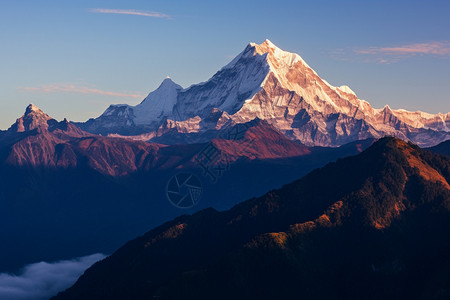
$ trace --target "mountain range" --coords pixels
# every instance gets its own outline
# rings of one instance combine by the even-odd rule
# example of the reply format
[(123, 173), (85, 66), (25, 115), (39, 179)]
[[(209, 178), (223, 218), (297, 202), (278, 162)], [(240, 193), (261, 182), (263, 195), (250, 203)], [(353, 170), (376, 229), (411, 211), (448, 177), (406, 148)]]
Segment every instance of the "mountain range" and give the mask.
[[(448, 296), (449, 246), (449, 170), (450, 115), (374, 108), (346, 86), (334, 87), (321, 78), (299, 55), (281, 50), (267, 39), (261, 44), (252, 43), (208, 81), (185, 89), (167, 78), (138, 105), (111, 105), (100, 117), (83, 122), (57, 121), (32, 103), (9, 129), (0, 133), (0, 239), (4, 247), (0, 247), (0, 272), (14, 272), (24, 265), (38, 261), (52, 261), (98, 253), (111, 253), (132, 238), (152, 230), (126, 244), (105, 260), (95, 265), (70, 289), (55, 299), (210, 299), (289, 298), (293, 295), (309, 298), (362, 299), (397, 298), (403, 295), (413, 298), (436, 298)], [(170, 202), (169, 192), (181, 194), (182, 185), (174, 192), (171, 181), (185, 175), (198, 178), (199, 203), (184, 210)]]
[[(6, 131), (0, 131), (0, 227), (0, 239), (6, 247), (0, 247), (0, 272), (14, 272), (24, 265), (38, 261), (51, 261), (86, 255), (99, 252), (111, 253), (131, 237), (139, 235), (149, 229), (184, 213), (191, 213), (211, 206), (217, 209), (226, 209), (246, 199), (263, 194), (272, 189), (299, 178), (312, 170), (338, 158), (359, 153), (374, 142), (370, 139), (351, 143), (338, 148), (308, 147), (287, 138), (264, 120), (256, 119), (249, 122), (232, 126), (206, 143), (166, 145), (116, 137), (95, 135), (82, 130), (67, 120), (57, 121), (34, 105), (29, 105), (22, 116)], [(189, 209), (182, 210), (171, 205), (166, 196), (166, 186), (171, 177), (181, 172), (193, 174), (199, 178), (202, 184), (202, 197), (197, 205)], [(206, 149), (214, 150), (218, 160), (204, 166), (198, 163)]]
[(82, 275), (74, 286), (58, 295), (54, 300), (77, 299), (328, 299), (448, 299), (450, 295), (450, 185), (450, 157), (437, 155), (395, 138), (383, 138), (357, 156), (341, 159), (281, 188), (239, 204), (227, 211), (219, 212), (213, 209), (207, 209), (190, 216), (182, 216), (164, 224), (129, 242), (109, 257), (95, 264)]
[(386, 135), (395, 136), (423, 147), (430, 147), (450, 139), (450, 113), (429, 114), (424, 112), (410, 112), (402, 109), (394, 110), (387, 106), (376, 110), (366, 101), (362, 100), (347, 86), (334, 87), (322, 78), (297, 54), (283, 51), (268, 40), (260, 44), (251, 43), (227, 65), (220, 70), (208, 81), (184, 89), (167, 77), (158, 88), (152, 92), (138, 105), (112, 105), (99, 117), (76, 125), (84, 130), (95, 134), (131, 136), (131, 138), (168, 144), (179, 143), (205, 142), (220, 130), (236, 124), (249, 122), (257, 118), (265, 121), (289, 139), (296, 140), (307, 146), (339, 146), (357, 140), (372, 138), (377, 139)]

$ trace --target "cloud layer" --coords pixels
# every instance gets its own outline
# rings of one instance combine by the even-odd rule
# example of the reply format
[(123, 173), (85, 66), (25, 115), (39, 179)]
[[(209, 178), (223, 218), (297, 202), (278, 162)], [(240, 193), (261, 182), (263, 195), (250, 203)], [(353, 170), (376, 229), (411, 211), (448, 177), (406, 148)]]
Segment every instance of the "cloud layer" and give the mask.
[(133, 98), (137, 98), (141, 99), (145, 96), (138, 93), (126, 92), (122, 92), (106, 91), (88, 87), (86, 86), (79, 86), (71, 84), (52, 84), (48, 85), (44, 85), (39, 87), (23, 87), (19, 89), (26, 91), (34, 92), (53, 93), (61, 92), (66, 93), (74, 93), (89, 94), (105, 96), (118, 97)]
[(2, 273), (0, 275), (0, 299), (17, 300), (39, 300), (47, 299), (66, 289), (75, 283), (79, 276), (88, 268), (93, 264), (106, 256), (102, 254), (93, 254), (93, 255), (82, 257), (75, 259), (56, 262), (52, 263), (42, 262), (28, 265), (17, 275)]
[(172, 18), (168, 15), (160, 12), (150, 11), (146, 11), (130, 9), (117, 9), (97, 8), (93, 8), (95, 9), (91, 9), (88, 11), (95, 13), (112, 14), (116, 14), (133, 15), (150, 17), (171, 19)]

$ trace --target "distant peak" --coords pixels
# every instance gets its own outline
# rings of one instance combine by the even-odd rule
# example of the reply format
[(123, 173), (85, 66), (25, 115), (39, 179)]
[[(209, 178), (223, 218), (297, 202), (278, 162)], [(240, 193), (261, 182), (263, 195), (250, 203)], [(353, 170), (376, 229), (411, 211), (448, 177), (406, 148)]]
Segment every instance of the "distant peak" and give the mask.
[(53, 119), (46, 114), (38, 107), (33, 104), (28, 105), (24, 114), (21, 118), (17, 119), (16, 123), (14, 123), (9, 129), (17, 132), (21, 132), (33, 130), (38, 128), (45, 129), (49, 128), (47, 122)]
[(162, 82), (158, 88), (159, 89), (163, 88), (164, 89), (171, 88), (178, 89), (182, 89), (182, 87), (174, 82), (171, 78), (170, 76), (167, 76)]
[(41, 109), (39, 108), (33, 104), (31, 103), (30, 103), (27, 108), (32, 110), (36, 110)]
[(38, 107), (33, 104), (29, 104), (26, 109), (25, 115), (26, 113), (26, 115), (32, 112), (38, 112), (43, 113), (43, 111)]
[[(154, 111), (156, 115), (160, 115), (161, 111), (158, 109), (162, 109), (162, 106), (166, 105), (167, 99), (173, 99), (176, 103), (177, 96), (179, 91), (183, 89), (183, 87), (174, 82), (168, 75), (161, 83), (157, 89), (149, 93), (148, 95), (138, 106), (145, 104), (144, 106), (149, 105), (151, 106), (145, 110), (140, 110), (138, 109), (133, 111), (134, 114), (138, 114), (137, 118), (141, 120), (146, 120), (150, 117), (149, 112)], [(174, 101), (168, 101), (172, 103)], [(175, 105), (175, 103), (171, 106)]]
[(163, 81), (162, 83), (169, 83), (173, 82), (173, 81), (170, 76), (167, 76)]
[(51, 117), (46, 114), (43, 110), (33, 104), (29, 104), (26, 109), (25, 113), (23, 116), (23, 118), (30, 118), (37, 119), (35, 118), (48, 120), (52, 119)]
[(24, 114), (23, 117), (34, 118), (39, 117), (37, 118), (42, 118), (47, 120), (52, 119), (51, 117), (47, 115), (44, 111), (35, 105), (33, 104), (29, 104), (26, 109)]

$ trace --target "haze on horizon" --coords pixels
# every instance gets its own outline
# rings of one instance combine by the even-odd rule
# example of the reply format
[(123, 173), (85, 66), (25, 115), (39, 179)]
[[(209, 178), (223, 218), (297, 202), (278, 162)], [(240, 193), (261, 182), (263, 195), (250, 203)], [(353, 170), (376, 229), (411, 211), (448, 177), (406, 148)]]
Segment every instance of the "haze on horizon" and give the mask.
[(362, 98), (379, 108), (388, 103), (390, 107), (434, 113), (450, 111), (450, 38), (448, 34), (450, 6), (449, 1), (379, 1), (370, 3), (358, 1), (282, 1), (275, 4), (269, 1), (229, 1), (225, 3), (166, 1), (78, 1), (74, 3), (63, 3), (59, 1), (8, 1), (0, 3), (0, 129), (6, 129), (22, 114), (29, 103), (34, 103), (50, 115), (60, 120), (65, 117), (74, 121), (84, 121), (91, 117), (97, 117), (112, 103), (137, 104), (169, 74), (175, 82), (185, 87), (206, 80), (244, 49), (249, 42), (261, 43), (267, 37), (282, 49), (299, 54), (320, 76), (336, 86), (349, 85)]

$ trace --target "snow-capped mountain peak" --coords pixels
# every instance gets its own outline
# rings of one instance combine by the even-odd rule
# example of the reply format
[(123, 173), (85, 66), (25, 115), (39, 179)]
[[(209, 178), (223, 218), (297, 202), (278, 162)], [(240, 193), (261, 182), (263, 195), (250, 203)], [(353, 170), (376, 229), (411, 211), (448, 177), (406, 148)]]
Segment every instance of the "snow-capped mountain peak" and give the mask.
[(83, 129), (96, 133), (143, 134), (148, 137), (161, 126), (173, 123), (184, 130), (179, 134), (214, 130), (221, 126), (206, 121), (214, 111), (224, 112), (233, 123), (245, 123), (257, 118), (264, 120), (289, 137), (307, 145), (328, 146), (337, 146), (353, 141), (366, 138), (377, 138), (386, 135), (391, 135), (415, 142), (423, 146), (430, 146), (450, 138), (450, 114), (429, 114), (388, 109), (375, 109), (366, 101), (362, 100), (347, 86), (333, 86), (323, 79), (297, 54), (282, 50), (268, 39), (260, 44), (251, 43), (228, 64), (207, 81), (184, 89), (167, 78), (137, 106), (120, 105), (112, 106), (100, 117), (81, 125)]
[(168, 75), (156, 90), (152, 92), (138, 105), (133, 109), (135, 118), (134, 119), (134, 123), (137, 125), (143, 125), (148, 124), (155, 121), (160, 121), (165, 117), (170, 116), (174, 106), (177, 102), (178, 93), (183, 89), (180, 85), (176, 84)]
[(267, 55), (268, 59), (268, 62), (271, 66), (272, 71), (276, 71), (279, 72), (294, 67), (299, 61), (303, 66), (312, 70), (308, 64), (304, 61), (300, 55), (283, 50), (278, 47), (273, 43), (270, 40), (266, 39), (263, 43), (259, 44), (254, 43), (250, 43), (250, 46), (254, 47), (256, 53), (260, 55)]
[[(256, 44), (258, 43), (251, 42), (250, 45), (254, 47), (266, 47), (274, 49), (280, 49), (277, 46), (268, 39), (266, 39), (260, 44)], [(268, 52), (263, 52), (266, 53)]]
[(171, 77), (167, 76), (161, 83), (158, 88), (154, 91), (149, 93), (148, 96), (140, 103), (142, 104), (153, 99), (157, 97), (161, 97), (165, 98), (165, 94), (173, 91), (182, 90), (183, 88), (172, 80)]
[(290, 66), (299, 61), (302, 60), (300, 56), (298, 54), (292, 53), (282, 50), (273, 44), (270, 40), (266, 39), (263, 43), (259, 44), (254, 43), (250, 43), (250, 47), (251, 46), (255, 48), (255, 52), (260, 55), (264, 55), (266, 54), (273, 59), (275, 59), (279, 61), (282, 61), (285, 65)]

